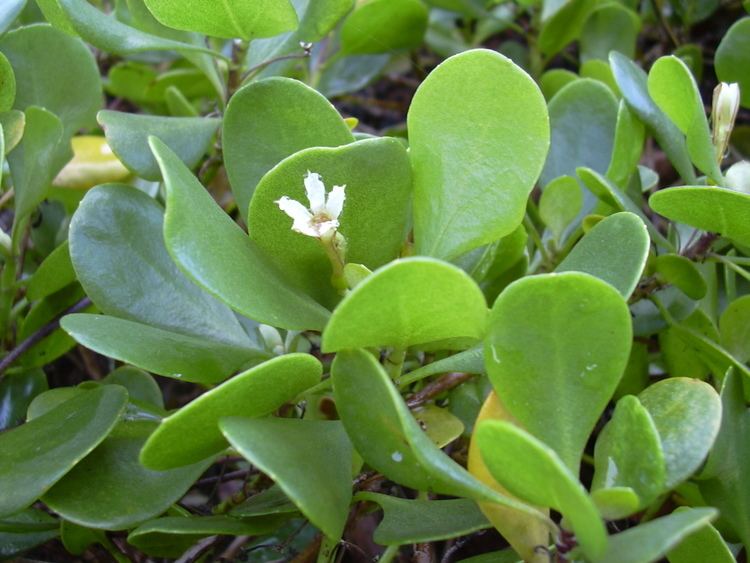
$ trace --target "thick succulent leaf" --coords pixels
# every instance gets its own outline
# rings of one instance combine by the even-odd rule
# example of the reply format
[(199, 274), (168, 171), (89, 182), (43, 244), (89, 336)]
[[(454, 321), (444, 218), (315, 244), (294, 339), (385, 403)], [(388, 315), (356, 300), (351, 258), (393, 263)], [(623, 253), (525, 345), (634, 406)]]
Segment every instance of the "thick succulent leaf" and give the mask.
[(719, 80), (729, 83), (739, 83), (742, 107), (750, 107), (750, 16), (738, 20), (732, 25), (723, 37), (715, 53), (715, 69)]
[(132, 171), (147, 180), (156, 181), (161, 179), (161, 172), (148, 144), (148, 136), (153, 135), (161, 140), (191, 169), (195, 167), (209, 148), (221, 120), (214, 118), (166, 117), (142, 115), (105, 110), (98, 113), (97, 120), (104, 130), (109, 145), (118, 158)]
[(269, 357), (267, 352), (250, 347), (227, 344), (201, 336), (184, 334), (153, 327), (149, 325), (105, 315), (71, 314), (61, 319), (61, 326), (71, 337), (84, 346), (101, 354), (139, 367), (153, 373), (185, 381), (211, 385), (224, 380), (231, 374), (246, 366), (255, 364)]
[(610, 284), (626, 299), (632, 294), (643, 272), (649, 252), (650, 241), (646, 227), (641, 219), (629, 212), (622, 212), (611, 215), (598, 223), (574, 246), (572, 250), (556, 268), (556, 272), (578, 271), (592, 275)]
[(265, 174), (285, 158), (303, 149), (314, 147), (335, 147), (353, 142), (355, 138), (339, 113), (324, 96), (301, 82), (287, 78), (278, 77), (262, 80), (243, 87), (232, 96), (224, 117), (222, 137), (226, 169), (240, 213), (245, 217), (255, 188)]
[(264, 37), (270, 37), (294, 29), (298, 23), (296, 12), (289, 0), (241, 0), (192, 3), (188, 5), (179, 0), (144, 0), (149, 9), (162, 24), (177, 29), (193, 31), (212, 36), (231, 39), (236, 38), (247, 40)]
[(405, 239), (412, 187), (410, 163), (404, 145), (395, 138), (366, 139), (336, 148), (312, 148), (303, 150), (285, 159), (265, 175), (257, 186), (249, 207), (248, 220), (250, 237), (288, 279), (324, 305), (332, 307), (341, 299), (331, 283), (331, 265), (323, 247), (317, 239), (292, 231), (292, 220), (277, 207), (276, 201), (285, 196), (307, 205), (303, 181), (308, 171), (319, 173), (329, 192), (336, 185), (345, 185), (345, 200), (338, 230), (346, 239), (346, 260), (351, 263), (362, 264), (373, 270), (398, 257)]
[(43, 494), (97, 446), (111, 431), (124, 409), (127, 401), (127, 392), (119, 386), (105, 386), (76, 395), (45, 414), (21, 426), (0, 435), (0, 450), (4, 452), (0, 459), (0, 480), (3, 484), (4, 493), (0, 499), (0, 516), (6, 516), (26, 507)]
[(491, 526), (474, 501), (467, 499), (435, 500), (409, 500), (378, 493), (362, 492), (354, 496), (357, 501), (370, 501), (379, 504), (383, 511), (383, 518), (373, 536), (376, 543), (383, 545), (397, 545), (444, 540), (473, 533)]
[(220, 453), (228, 445), (217, 425), (221, 417), (241, 416), (252, 418), (266, 416), (319, 381), (322, 371), (320, 362), (308, 354), (288, 354), (265, 362), (237, 376), (207, 392), (163, 420), (145, 444), (141, 453), (141, 462), (148, 468), (163, 470), (190, 464)]
[(209, 459), (188, 466), (161, 472), (149, 470), (140, 464), (138, 456), (143, 444), (157, 425), (154, 421), (125, 419), (117, 425), (104, 441), (51, 488), (43, 497), (44, 503), (65, 519), (83, 526), (111, 530), (129, 529), (166, 511), (172, 504), (180, 499), (200, 475), (206, 470), (213, 460)]
[(344, 21), (341, 28), (341, 52), (346, 55), (388, 53), (402, 49), (414, 49), (421, 45), (428, 22), (428, 9), (421, 0), (371, 0), (370, 2), (359, 4), (353, 12)]
[(69, 239), (71, 259), (79, 280), (89, 296), (101, 311), (109, 315), (150, 325), (163, 330), (204, 338), (238, 347), (249, 346), (250, 342), (234, 314), (228, 307), (198, 287), (179, 270), (168, 253), (162, 236), (164, 212), (160, 205), (144, 193), (130, 186), (118, 185), (99, 186), (88, 192), (80, 204), (71, 223)]
[[(683, 538), (678, 545), (666, 554), (669, 563), (704, 563), (709, 561), (713, 563), (734, 563), (736, 560), (722, 536), (711, 524), (707, 524)], [(675, 510), (675, 514), (692, 510), (686, 507), (681, 507)]]
[(498, 53), (486, 50), (472, 50), (449, 58), (438, 66), (417, 89), (408, 112), (410, 154), (414, 175), (414, 234), (417, 253), (450, 259), (509, 234), (523, 221), (527, 198), (539, 175), (549, 146), (549, 124), (543, 96), (531, 78), (511, 61)]
[(594, 563), (639, 563), (659, 561), (668, 551), (680, 543), (683, 539), (706, 525), (717, 516), (717, 511), (712, 508), (695, 508), (690, 510), (676, 512), (642, 524), (610, 537), (606, 552), (600, 557), (594, 559)]
[(351, 291), (337, 307), (323, 335), (322, 347), (327, 352), (375, 346), (390, 346), (402, 348), (452, 338), (479, 339), (484, 335), (487, 313), (486, 303), (480, 289), (466, 273), (450, 264), (429, 258), (414, 257), (392, 262), (376, 271)]
[(347, 520), (352, 496), (352, 460), (353, 450), (343, 426), (340, 421), (323, 421), (270, 418), (252, 420), (238, 417), (230, 417), (221, 419), (220, 426), (223, 434), (240, 454), (275, 481), (306, 517), (327, 536), (334, 539), (340, 538)]
[(556, 452), (528, 433), (510, 422), (488, 420), (477, 426), (477, 439), (483, 460), (493, 477), (514, 495), (538, 506), (548, 506), (562, 513), (575, 534), (581, 547), (589, 558), (598, 559), (607, 547), (607, 533), (596, 507), (575, 475), (565, 465)]
[(658, 382), (644, 390), (638, 398), (649, 413), (659, 434), (666, 465), (666, 488), (671, 489), (692, 475), (702, 464), (712, 447), (719, 431), (722, 407), (719, 396), (709, 384), (695, 379), (676, 377)]
[(656, 212), (671, 220), (686, 224), (706, 231), (719, 233), (743, 245), (750, 245), (750, 223), (747, 219), (750, 214), (750, 195), (733, 190), (717, 187), (713, 188), (702, 186), (686, 186), (661, 190), (652, 195), (649, 200), (650, 207)]
[(96, 113), (103, 104), (101, 80), (96, 62), (91, 52), (83, 41), (48, 25), (32, 25), (13, 30), (0, 39), (0, 50), (9, 60), (13, 68), (16, 81), (16, 95), (14, 107), (21, 110), (34, 106), (42, 107), (57, 116), (62, 122), (66, 137), (72, 136), (78, 129), (93, 125)]
[(254, 320), (287, 329), (322, 329), (328, 318), (329, 312), (286, 282), (241, 229), (218, 205), (177, 156), (161, 141), (151, 136), (149, 143), (162, 171), (167, 192), (167, 207), (164, 226), (164, 236), (167, 248), (178, 266), (198, 284), (240, 313)]
[(490, 380), (508, 410), (530, 433), (555, 450), (572, 473), (577, 476), (583, 450), (596, 423), (615, 390), (627, 364), (631, 345), (632, 331), (629, 311), (623, 297), (610, 285), (587, 274), (574, 272), (526, 277), (512, 284), (499, 296), (492, 309), (488, 336), (485, 343), (485, 362)]

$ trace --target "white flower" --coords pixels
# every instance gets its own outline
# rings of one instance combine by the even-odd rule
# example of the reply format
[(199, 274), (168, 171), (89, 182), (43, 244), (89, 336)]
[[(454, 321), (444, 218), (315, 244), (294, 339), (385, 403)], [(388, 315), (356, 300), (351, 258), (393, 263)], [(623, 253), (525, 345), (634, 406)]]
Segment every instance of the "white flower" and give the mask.
[(325, 186), (319, 174), (308, 171), (304, 179), (304, 184), (309, 205), (309, 209), (299, 202), (288, 197), (284, 196), (275, 202), (293, 221), (292, 230), (311, 237), (320, 238), (336, 230), (339, 226), (338, 219), (342, 211), (345, 198), (345, 186), (334, 186), (326, 198)]
[(736, 83), (727, 84), (722, 82), (714, 90), (713, 110), (715, 123), (726, 128), (732, 128), (739, 108), (740, 100), (740, 94), (739, 85)]

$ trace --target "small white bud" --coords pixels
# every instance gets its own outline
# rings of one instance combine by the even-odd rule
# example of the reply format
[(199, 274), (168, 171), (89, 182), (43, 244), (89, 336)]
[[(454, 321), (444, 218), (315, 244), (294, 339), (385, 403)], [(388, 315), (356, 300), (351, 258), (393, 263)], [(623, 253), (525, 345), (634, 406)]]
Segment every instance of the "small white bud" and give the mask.
[(739, 161), (731, 166), (725, 173), (726, 186), (735, 190), (750, 194), (750, 162), (746, 161)]
[(740, 92), (738, 83), (727, 84), (722, 82), (714, 89), (712, 113), (713, 135), (713, 141), (716, 151), (717, 158), (720, 163), (726, 152), (730, 137), (738, 111), (740, 102)]

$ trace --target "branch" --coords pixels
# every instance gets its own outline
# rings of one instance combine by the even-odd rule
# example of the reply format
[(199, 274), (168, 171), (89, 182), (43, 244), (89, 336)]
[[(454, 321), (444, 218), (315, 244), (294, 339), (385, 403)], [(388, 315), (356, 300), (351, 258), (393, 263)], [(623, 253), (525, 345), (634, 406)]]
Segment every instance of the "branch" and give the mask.
[(414, 408), (420, 406), (428, 401), (444, 392), (456, 387), (474, 376), (474, 374), (459, 372), (452, 372), (444, 375), (426, 386), (421, 390), (410, 397), (407, 401), (407, 407)]
[(64, 311), (47, 324), (42, 327), (19, 344), (4, 357), (0, 362), (0, 376), (22, 355), (32, 347), (48, 336), (58, 328), (62, 317), (69, 314), (80, 312), (92, 304), (90, 298), (86, 297), (68, 309)]

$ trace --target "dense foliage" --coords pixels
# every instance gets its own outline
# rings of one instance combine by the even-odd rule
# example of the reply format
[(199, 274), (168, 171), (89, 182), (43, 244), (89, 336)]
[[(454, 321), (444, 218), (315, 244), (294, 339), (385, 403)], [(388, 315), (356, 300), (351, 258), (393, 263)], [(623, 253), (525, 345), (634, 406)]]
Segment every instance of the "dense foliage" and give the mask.
[(0, 557), (55, 561), (360, 561), (469, 562), (718, 563), (746, 561), (750, 543), (750, 164), (750, 3), (715, 0), (0, 0), (0, 344)]

